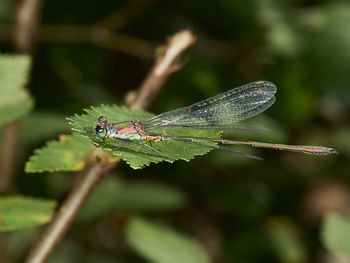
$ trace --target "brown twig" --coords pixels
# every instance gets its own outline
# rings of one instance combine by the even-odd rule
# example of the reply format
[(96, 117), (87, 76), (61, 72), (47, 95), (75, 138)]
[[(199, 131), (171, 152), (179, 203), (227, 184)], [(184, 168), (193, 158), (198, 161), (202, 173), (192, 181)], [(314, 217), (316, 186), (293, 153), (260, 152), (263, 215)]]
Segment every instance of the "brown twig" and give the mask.
[(18, 130), (19, 124), (17, 121), (13, 121), (13, 122), (6, 124), (3, 129), (2, 136), (2, 141), (0, 149), (0, 195), (7, 195), (11, 188), (14, 172), (16, 161), (18, 141)]
[(94, 161), (78, 174), (75, 176), (83, 178), (79, 183), (71, 192), (60, 208), (54, 220), (45, 230), (43, 237), (32, 251), (27, 261), (32, 263), (37, 262), (45, 262), (46, 259), (54, 249), (61, 239), (75, 218), (79, 210), (103, 176), (115, 167), (118, 162), (110, 163), (103, 158)]
[[(102, 177), (109, 172), (118, 164), (121, 159), (110, 164), (103, 154), (101, 158), (96, 158), (94, 162), (87, 167), (77, 176), (82, 177), (82, 182), (74, 187), (71, 192), (60, 208), (55, 218), (45, 230), (41, 239), (32, 250), (28, 258), (27, 263), (42, 263), (51, 253), (69, 228), (80, 208), (85, 202)], [(174, 67), (179, 68), (178, 61), (183, 51), (191, 45), (195, 39), (189, 31), (182, 31), (170, 39), (168, 43), (164, 48), (165, 50), (162, 56), (157, 60), (156, 64), (161, 66), (154, 66), (140, 89), (139, 94), (133, 103), (127, 105), (131, 107), (146, 108), (159, 90), (169, 74), (174, 71)], [(188, 35), (192, 40), (187, 42), (187, 46), (183, 46), (183, 37), (178, 37), (184, 34)], [(146, 84), (148, 79), (152, 79), (152, 85)], [(176, 58), (170, 60), (168, 56)], [(169, 51), (171, 54), (166, 55)]]
[(18, 53), (23, 53), (30, 54), (33, 48), (35, 40), (36, 32), (38, 27), (38, 23), (42, 0), (23, 0), (18, 7), (16, 14), (15, 25), (13, 33), (13, 37), (14, 41), (15, 49)]
[(178, 33), (172, 37), (168, 39), (167, 45), (162, 48), (162, 54), (158, 58), (150, 73), (146, 78), (142, 84), (137, 92), (136, 99), (133, 103), (133, 108), (140, 109), (147, 108), (171, 73), (175, 72), (181, 67), (180, 62), (180, 58), (185, 50), (194, 43), (196, 39), (194, 35), (188, 30), (183, 30)]

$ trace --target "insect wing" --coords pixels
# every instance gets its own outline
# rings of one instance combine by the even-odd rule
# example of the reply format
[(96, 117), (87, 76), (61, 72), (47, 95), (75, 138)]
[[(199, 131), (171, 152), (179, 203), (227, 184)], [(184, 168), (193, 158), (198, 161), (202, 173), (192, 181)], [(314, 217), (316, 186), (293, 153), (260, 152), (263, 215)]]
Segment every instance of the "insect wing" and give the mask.
[(264, 111), (274, 103), (275, 99), (276, 87), (273, 83), (265, 81), (257, 81), (227, 91), (207, 99), (188, 106), (163, 113), (142, 122), (143, 125), (147, 128), (172, 127), (201, 129), (224, 129), (235, 125), (236, 122), (241, 121), (256, 115)]

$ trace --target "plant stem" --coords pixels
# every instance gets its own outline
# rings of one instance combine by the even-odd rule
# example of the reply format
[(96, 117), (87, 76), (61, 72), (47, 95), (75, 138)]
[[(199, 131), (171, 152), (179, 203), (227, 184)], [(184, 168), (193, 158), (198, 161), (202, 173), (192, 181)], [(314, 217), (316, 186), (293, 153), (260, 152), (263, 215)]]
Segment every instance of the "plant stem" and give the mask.
[(15, 121), (8, 124), (3, 128), (2, 141), (0, 149), (0, 195), (7, 195), (10, 191), (13, 179), (14, 171), (16, 163), (17, 156), (18, 142), (18, 134), (17, 132), (19, 125), (18, 121)]
[(168, 39), (168, 43), (162, 48), (162, 54), (158, 57), (156, 62), (151, 71), (142, 84), (139, 89), (136, 96), (137, 100), (134, 101), (132, 105), (133, 108), (140, 109), (148, 108), (151, 102), (159, 91), (162, 86), (171, 74), (181, 68), (180, 59), (184, 51), (194, 43), (196, 39), (194, 35), (188, 30), (183, 30)]
[(43, 239), (41, 239), (32, 252), (30, 257), (28, 258), (27, 262), (35, 263), (44, 262), (60, 241), (64, 235), (79, 211), (80, 207), (84, 204), (86, 200), (90, 195), (91, 192), (103, 176), (105, 174), (116, 166), (118, 162), (109, 163), (104, 160), (96, 160), (96, 162), (86, 167), (84, 170), (77, 174), (78, 177), (82, 177), (80, 184), (76, 184), (75, 188), (72, 189), (68, 197), (60, 208), (54, 220), (45, 230), (45, 234)]

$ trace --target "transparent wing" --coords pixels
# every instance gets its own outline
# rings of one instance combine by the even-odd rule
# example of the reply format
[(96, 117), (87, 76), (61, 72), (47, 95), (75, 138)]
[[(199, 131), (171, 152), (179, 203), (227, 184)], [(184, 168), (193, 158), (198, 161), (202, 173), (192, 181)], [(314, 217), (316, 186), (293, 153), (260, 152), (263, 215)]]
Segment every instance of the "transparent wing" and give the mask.
[(146, 120), (142, 121), (143, 126), (149, 129), (153, 128), (166, 127), (204, 129), (229, 129), (230, 126), (234, 126), (236, 122), (241, 121), (256, 115), (264, 111), (272, 105), (275, 100), (274, 96), (277, 90), (276, 86), (272, 83), (267, 81), (256, 81), (230, 90), (186, 107), (181, 108), (166, 112)]

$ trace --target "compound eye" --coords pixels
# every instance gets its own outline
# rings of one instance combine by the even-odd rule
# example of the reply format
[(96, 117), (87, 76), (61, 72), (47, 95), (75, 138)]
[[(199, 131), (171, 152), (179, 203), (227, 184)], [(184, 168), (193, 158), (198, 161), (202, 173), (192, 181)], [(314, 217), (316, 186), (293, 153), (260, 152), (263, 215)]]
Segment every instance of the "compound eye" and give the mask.
[(95, 129), (96, 134), (100, 137), (104, 137), (105, 135), (105, 128), (101, 127), (102, 126), (97, 125)]
[(99, 132), (100, 133), (104, 132), (105, 129), (103, 127), (99, 126), (96, 127), (96, 132)]
[(107, 117), (103, 116), (102, 116), (98, 118), (98, 122), (101, 123), (103, 123), (107, 121)]

